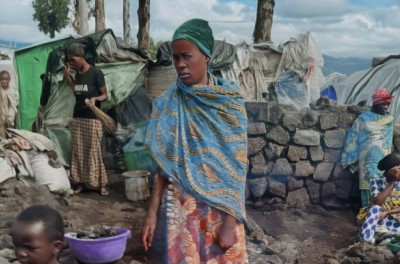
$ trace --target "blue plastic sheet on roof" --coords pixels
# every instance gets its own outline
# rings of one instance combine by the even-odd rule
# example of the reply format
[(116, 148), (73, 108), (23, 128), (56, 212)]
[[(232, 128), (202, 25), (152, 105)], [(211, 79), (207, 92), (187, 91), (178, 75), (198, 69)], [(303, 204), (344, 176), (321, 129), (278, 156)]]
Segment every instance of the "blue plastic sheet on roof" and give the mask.
[(322, 90), (321, 90), (320, 94), (321, 98), (323, 96), (325, 96), (332, 100), (337, 101), (337, 97), (335, 89), (332, 85), (330, 85), (327, 87)]

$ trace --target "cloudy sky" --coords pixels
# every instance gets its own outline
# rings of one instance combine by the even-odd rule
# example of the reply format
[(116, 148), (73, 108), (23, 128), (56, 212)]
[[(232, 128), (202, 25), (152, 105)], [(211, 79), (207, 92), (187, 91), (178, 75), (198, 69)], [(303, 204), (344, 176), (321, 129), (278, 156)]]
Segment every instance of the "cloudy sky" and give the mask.
[[(400, 39), (400, 0), (276, 0), (272, 33), (272, 41), (277, 45), (298, 34), (310, 31), (318, 46), (324, 54), (340, 57), (356, 57), (369, 58), (377, 56), (386, 56), (400, 53), (399, 43)], [(214, 31), (215, 38), (227, 41), (234, 44), (243, 41), (251, 44), (256, 15), (257, 0), (151, 0), (150, 36), (156, 41), (170, 39), (175, 28), (188, 19), (198, 17), (208, 20)], [(37, 22), (32, 20), (33, 10), (31, 0), (0, 0), (0, 39), (22, 42), (39, 42), (50, 38), (37, 30)], [(117, 36), (122, 36), (122, 0), (105, 0), (106, 27), (111, 28)], [(137, 31), (137, 0), (131, 0), (131, 19), (132, 37), (136, 37)], [(69, 28), (62, 31), (59, 35), (64, 35), (74, 32)], [(94, 24), (92, 20), (89, 30), (94, 31)]]

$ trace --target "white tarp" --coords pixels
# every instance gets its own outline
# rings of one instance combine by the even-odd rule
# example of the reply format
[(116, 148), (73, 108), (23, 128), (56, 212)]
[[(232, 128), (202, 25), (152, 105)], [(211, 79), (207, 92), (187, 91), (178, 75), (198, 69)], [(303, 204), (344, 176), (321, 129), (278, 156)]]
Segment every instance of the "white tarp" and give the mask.
[(226, 79), (235, 80), (240, 86), (242, 95), (245, 99), (245, 101), (265, 101), (268, 93), (268, 89), (274, 79), (279, 62), (282, 54), (269, 46), (253, 46), (242, 43), (236, 46), (236, 56), (232, 65), (227, 69), (221, 71), (222, 76)]
[(400, 58), (394, 57), (388, 57), (383, 63), (368, 70), (360, 71), (346, 76), (333, 79), (331, 83), (335, 89), (339, 104), (348, 105), (356, 105), (366, 100), (367, 105), (372, 105), (372, 96), (376, 89), (382, 87), (386, 88), (395, 97), (389, 108), (389, 112), (394, 116), (395, 123), (400, 123), (400, 112), (397, 110), (400, 102), (400, 77), (399, 79), (400, 71)]
[(321, 70), (324, 65), (324, 61), (321, 53), (309, 31), (304, 34), (299, 34), (296, 38), (292, 38), (283, 44), (283, 51), (281, 59), (276, 72), (275, 80), (276, 84), (275, 89), (277, 96), (278, 102), (284, 104), (289, 104), (294, 106), (298, 109), (309, 107), (310, 102), (315, 102), (320, 96), (320, 91), (324, 83), (324, 77)]

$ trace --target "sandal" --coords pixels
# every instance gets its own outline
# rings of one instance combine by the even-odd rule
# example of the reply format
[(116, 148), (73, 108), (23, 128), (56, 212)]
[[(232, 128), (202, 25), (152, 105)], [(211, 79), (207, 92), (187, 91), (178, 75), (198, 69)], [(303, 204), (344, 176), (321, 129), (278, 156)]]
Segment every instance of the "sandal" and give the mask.
[(109, 195), (109, 191), (104, 187), (102, 187), (100, 191), (100, 193), (102, 196), (106, 196)]
[(75, 194), (79, 194), (78, 193), (82, 192), (83, 188), (82, 185), (79, 184), (76, 188), (73, 189), (73, 193)]

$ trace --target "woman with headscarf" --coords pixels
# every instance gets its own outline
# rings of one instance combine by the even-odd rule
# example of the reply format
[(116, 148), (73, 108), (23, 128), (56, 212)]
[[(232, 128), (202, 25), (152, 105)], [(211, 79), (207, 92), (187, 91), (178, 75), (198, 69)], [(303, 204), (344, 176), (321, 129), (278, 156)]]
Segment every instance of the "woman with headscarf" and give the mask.
[[(76, 194), (85, 188), (99, 191), (101, 195), (109, 195), (106, 187), (108, 180), (102, 156), (101, 147), (101, 142), (103, 134), (103, 127), (100, 121), (89, 107), (89, 105), (94, 105), (99, 108), (101, 107), (101, 102), (107, 100), (107, 90), (103, 72), (90, 65), (84, 58), (84, 48), (81, 43), (73, 42), (66, 48), (66, 55), (67, 63), (64, 69), (64, 76), (74, 93), (76, 100), (73, 116), (72, 127), (72, 140), (73, 144), (70, 171), (70, 178)], [(71, 65), (76, 71), (75, 78), (72, 78), (69, 68)]]
[(344, 148), (342, 154), (341, 164), (343, 168), (347, 168), (353, 173), (358, 173), (359, 179), (359, 188), (361, 191), (361, 202), (363, 207), (367, 205), (370, 201), (370, 179), (380, 177), (382, 172), (377, 167), (378, 162), (387, 155), (391, 153), (393, 136), (393, 117), (388, 113), (388, 109), (392, 101), (392, 95), (384, 88), (377, 89), (372, 97), (373, 101), (372, 109), (360, 114), (349, 130), (344, 144)]
[(239, 87), (232, 82), (213, 76), (208, 70), (208, 63), (212, 55), (214, 40), (212, 31), (206, 20), (193, 19), (184, 23), (175, 31), (171, 45), (175, 67), (178, 77), (176, 84), (168, 90), (155, 101), (152, 116), (147, 131), (146, 143), (150, 148), (154, 159), (159, 167), (152, 192), (151, 199), (144, 225), (142, 238), (145, 249), (152, 248), (153, 261), (157, 263), (247, 263), (244, 227), (245, 217), (245, 202), (244, 191), (247, 169), (247, 120), (243, 99), (240, 95)]
[(370, 189), (372, 198), (369, 206), (362, 208), (357, 216), (358, 221), (362, 224), (362, 229), (360, 237), (360, 241), (365, 241), (370, 243), (385, 244), (390, 241), (395, 237), (398, 238), (400, 235), (400, 186), (398, 181), (400, 180), (400, 159), (396, 154), (392, 153), (384, 157), (378, 164), (378, 169), (385, 172), (380, 177), (371, 179), (370, 184)]

